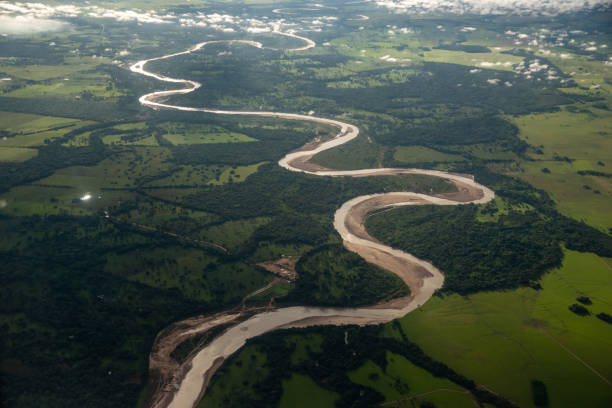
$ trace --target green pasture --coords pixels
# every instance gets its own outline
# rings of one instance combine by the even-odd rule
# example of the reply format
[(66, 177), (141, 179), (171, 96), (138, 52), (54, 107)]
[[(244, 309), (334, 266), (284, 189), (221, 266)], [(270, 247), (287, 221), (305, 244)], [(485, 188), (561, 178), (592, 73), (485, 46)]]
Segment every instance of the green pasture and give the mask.
[(101, 64), (111, 62), (109, 59), (100, 57), (100, 58), (87, 57), (68, 57), (64, 59), (64, 64), (52, 65), (34, 65), (20, 66), (4, 64), (0, 64), (0, 72), (10, 77), (36, 81), (41, 81), (59, 77), (63, 78), (80, 71), (85, 71), (90, 70)]
[(150, 136), (146, 136), (140, 139), (131, 141), (121, 139), (123, 135), (109, 135), (103, 137), (102, 140), (105, 144), (113, 145), (138, 146), (157, 146), (159, 145), (156, 138), (152, 135)]
[(46, 116), (8, 112), (0, 112), (0, 130), (5, 130), (14, 135), (5, 139), (0, 139), (0, 147), (23, 147), (40, 146), (44, 145), (46, 140), (52, 140), (63, 136), (70, 131), (82, 126), (87, 126), (95, 123), (90, 121), (83, 121), (67, 118)]
[(196, 189), (193, 187), (169, 187), (165, 188), (159, 188), (145, 189), (146, 193), (151, 196), (163, 200), (173, 202), (179, 202), (186, 197), (195, 193)]
[(440, 162), (448, 162), (463, 161), (466, 159), (459, 155), (443, 153), (423, 146), (399, 146), (395, 148), (393, 158), (397, 161), (409, 164), (417, 163)]
[(279, 404), (279, 408), (309, 408), (313, 407), (332, 408), (335, 406), (335, 401), (339, 396), (338, 394), (324, 389), (320, 386), (308, 376), (294, 373), (288, 380), (283, 380), (283, 393)]
[(548, 192), (553, 198), (562, 213), (576, 219), (582, 220), (595, 227), (606, 230), (612, 227), (612, 179), (605, 177), (580, 175), (576, 172), (586, 170), (612, 174), (612, 129), (611, 114), (599, 112), (575, 113), (563, 110), (559, 112), (527, 115), (511, 119), (520, 128), (520, 137), (533, 146), (540, 149), (543, 154), (530, 154), (530, 160), (521, 162), (522, 172), (515, 174), (531, 184)]
[(46, 116), (24, 113), (4, 112), (0, 112), (0, 129), (6, 130), (12, 133), (23, 134), (39, 132), (53, 128), (74, 125), (82, 121), (74, 119), (58, 117)]
[(78, 98), (85, 92), (92, 96), (102, 98), (115, 98), (125, 95), (125, 93), (107, 85), (105, 80), (85, 79), (87, 78), (80, 79), (66, 78), (49, 83), (38, 83), (29, 85), (4, 94), (5, 97), (28, 98), (38, 98), (52, 96), (72, 96)]
[(218, 179), (211, 180), (208, 184), (217, 185), (225, 184), (231, 182), (241, 182), (245, 180), (248, 176), (257, 172), (260, 167), (268, 162), (262, 162), (246, 166), (238, 166), (226, 167), (220, 174)]
[(479, 143), (481, 144), (459, 145), (448, 146), (449, 149), (485, 160), (516, 160), (518, 155), (504, 147), (494, 143)]
[(225, 171), (226, 166), (217, 166), (213, 165), (209, 166), (203, 165), (183, 165), (173, 170), (171, 174), (165, 177), (158, 178), (148, 183), (147, 186), (153, 187), (157, 187), (196, 186), (208, 184), (218, 176), (220, 181), (221, 174)]
[(249, 176), (257, 171), (261, 165), (268, 163), (262, 162), (246, 166), (200, 165), (184, 165), (175, 170), (168, 176), (159, 178), (147, 183), (147, 187), (165, 187), (188, 186), (193, 187), (207, 185), (220, 185), (232, 182), (243, 182)]
[[(551, 407), (608, 406), (612, 403), (612, 388), (576, 358), (581, 359), (607, 379), (612, 379), (612, 355), (601, 351), (611, 349), (610, 325), (596, 318), (593, 314), (604, 312), (611, 314), (612, 294), (611, 267), (605, 260), (592, 254), (566, 251), (563, 268), (552, 271), (541, 280), (542, 290), (523, 288), (502, 292), (484, 292), (464, 297), (453, 295), (442, 298), (434, 297), (424, 305), (400, 320), (403, 328), (410, 339), (420, 345), (428, 355), (445, 363), (455, 370), (522, 406), (532, 406), (530, 381), (536, 379), (544, 382), (547, 388)], [(591, 316), (581, 317), (567, 309), (581, 295), (592, 298)]]
[[(127, 191), (110, 191), (90, 190), (76, 186), (48, 185), (35, 183), (18, 186), (0, 196), (0, 199), (5, 200), (6, 205), (0, 209), (0, 213), (22, 216), (67, 214), (76, 216), (93, 214), (111, 205), (134, 198), (134, 194)], [(86, 194), (91, 194), (91, 199), (84, 201), (80, 199)]]
[(314, 156), (311, 161), (324, 167), (341, 170), (382, 167), (382, 163), (387, 147), (377, 144), (370, 138), (364, 136), (360, 136), (344, 145), (320, 153)]
[(134, 122), (130, 123), (127, 123), (114, 126), (113, 127), (114, 129), (123, 130), (121, 131), (134, 130), (141, 130), (147, 128), (147, 126), (146, 122)]
[(347, 373), (352, 382), (372, 388), (384, 395), (386, 403), (395, 402), (387, 406), (411, 406), (410, 404), (426, 400), (430, 401), (441, 407), (473, 407), (474, 403), (471, 395), (468, 391), (446, 379), (434, 377), (431, 373), (413, 364), (404, 357), (387, 351), (387, 365), (384, 370), (370, 359), (357, 370)]
[(159, 126), (165, 130), (163, 137), (174, 145), (196, 144), (219, 143), (229, 143), (250, 142), (257, 140), (244, 134), (229, 131), (219, 126), (196, 124), (192, 124), (173, 122), (167, 122)]
[(497, 222), (500, 216), (509, 214), (512, 211), (522, 213), (535, 209), (531, 205), (524, 203), (512, 204), (507, 200), (497, 195), (494, 200), (484, 205), (479, 206), (479, 210), (476, 219), (481, 222)]
[[(340, 53), (358, 59), (349, 63), (350, 65), (316, 69), (317, 77), (324, 79), (331, 79), (350, 75), (351, 72), (368, 70), (376, 67), (387, 66), (401, 66), (417, 64), (424, 61), (450, 63), (486, 69), (512, 71), (512, 65), (520, 63), (524, 58), (507, 54), (501, 54), (509, 47), (494, 47), (490, 53), (469, 53), (461, 51), (436, 49), (431, 49), (439, 43), (434, 39), (409, 33), (405, 34), (394, 29), (394, 34), (382, 34), (378, 32), (362, 32), (353, 34), (349, 37), (343, 37), (332, 40), (330, 44)], [(488, 35), (471, 33), (470, 35), (475, 37), (471, 44), (490, 46), (492, 44), (487, 40), (483, 45), (477, 35), (488, 38)]]
[(496, 70), (513, 71), (512, 65), (520, 63), (524, 58), (507, 54), (500, 54), (505, 49), (493, 50), (489, 53), (470, 53), (459, 51), (436, 49), (433, 50), (424, 52), (424, 60), (431, 62), (451, 63), (468, 66), (472, 66), (484, 69)]
[(200, 231), (197, 238), (206, 241), (210, 241), (221, 245), (232, 252), (238, 249), (247, 242), (257, 228), (268, 223), (271, 219), (264, 217), (250, 219), (229, 221), (222, 224), (209, 227)]
[(35, 149), (33, 149), (14, 147), (3, 147), (0, 143), (0, 162), (22, 162), (37, 156), (39, 152)]
[(214, 216), (208, 213), (202, 211), (185, 208), (173, 204), (169, 204), (161, 201), (152, 201), (136, 201), (136, 208), (130, 210), (125, 214), (121, 214), (121, 216), (128, 219), (129, 221), (145, 225), (157, 225), (162, 224), (166, 225), (169, 223), (175, 222), (179, 219), (189, 219), (191, 223), (203, 221), (208, 222), (214, 220)]
[(606, 99), (608, 103), (612, 102), (612, 84), (605, 80), (612, 74), (612, 67), (596, 60), (592, 60), (586, 55), (581, 55), (575, 54), (564, 49), (558, 49), (553, 54), (540, 54), (548, 59), (561, 69), (565, 73), (571, 75), (572, 79), (579, 85), (579, 88), (564, 88), (563, 91), (569, 93), (580, 93), (578, 94), (597, 96)]
[(313, 247), (309, 245), (299, 244), (298, 243), (292, 244), (266, 243), (259, 243), (258, 247), (250, 257), (249, 260), (253, 262), (262, 262), (262, 261), (278, 259), (283, 256), (294, 257), (298, 257), (313, 249)]
[(93, 166), (76, 166), (58, 170), (52, 176), (39, 180), (40, 184), (55, 186), (71, 186), (86, 191), (96, 191), (102, 188), (127, 188), (135, 186), (143, 177), (152, 177), (169, 169), (171, 165), (166, 161), (170, 154), (166, 149), (138, 147), (130, 149), (110, 157)]
[(80, 134), (72, 136), (67, 142), (63, 143), (62, 142), (62, 146), (71, 147), (77, 147), (88, 146), (91, 132), (85, 132)]
[(74, 129), (73, 127), (64, 128), (56, 130), (44, 131), (27, 134), (22, 134), (12, 137), (4, 139), (0, 139), (0, 146), (5, 147), (26, 147), (43, 146), (47, 140), (50, 141), (62, 137), (68, 132)]

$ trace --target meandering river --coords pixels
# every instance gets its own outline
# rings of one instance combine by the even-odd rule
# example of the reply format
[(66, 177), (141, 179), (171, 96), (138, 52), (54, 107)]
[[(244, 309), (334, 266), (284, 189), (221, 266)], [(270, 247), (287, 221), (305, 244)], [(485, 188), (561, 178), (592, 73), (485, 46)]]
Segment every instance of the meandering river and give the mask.
[[(194, 356), (187, 371), (178, 378), (178, 389), (167, 397), (155, 399), (151, 405), (157, 407), (188, 408), (196, 406), (203, 395), (210, 378), (223, 361), (243, 346), (247, 340), (275, 329), (320, 324), (344, 325), (349, 324), (375, 324), (390, 321), (405, 315), (426, 302), (443, 285), (444, 275), (431, 263), (417, 258), (410, 254), (383, 244), (370, 237), (363, 228), (363, 219), (367, 212), (380, 208), (414, 205), (457, 205), (469, 203), (486, 203), (494, 198), (494, 191), (475, 182), (472, 177), (431, 170), (414, 169), (380, 168), (343, 171), (320, 169), (307, 161), (318, 153), (344, 144), (359, 136), (359, 127), (336, 120), (294, 113), (251, 111), (232, 111), (173, 105), (159, 101), (170, 96), (190, 93), (201, 87), (200, 83), (186, 79), (178, 79), (147, 71), (145, 67), (148, 62), (166, 59), (195, 52), (211, 44), (232, 44), (236, 43), (262, 48), (262, 43), (245, 40), (227, 40), (202, 42), (185, 51), (137, 62), (130, 67), (132, 71), (164, 82), (182, 84), (182, 88), (154, 92), (141, 96), (139, 100), (142, 105), (153, 108), (230, 115), (258, 116), (323, 123), (338, 128), (339, 132), (334, 138), (309, 148), (289, 153), (277, 163), (286, 170), (326, 177), (358, 177), (395, 174), (419, 174), (443, 178), (455, 184), (466, 193), (462, 198), (445, 197), (407, 192), (394, 192), (360, 196), (346, 202), (335, 213), (334, 226), (348, 249), (400, 276), (410, 287), (412, 294), (399, 302), (354, 308), (290, 307), (259, 313), (233, 326), (218, 336)], [(312, 40), (289, 33), (280, 32), (277, 26), (275, 33), (303, 40), (306, 46), (286, 51), (293, 52), (306, 50), (316, 45)], [(217, 320), (224, 323), (234, 320), (237, 315), (228, 313)]]

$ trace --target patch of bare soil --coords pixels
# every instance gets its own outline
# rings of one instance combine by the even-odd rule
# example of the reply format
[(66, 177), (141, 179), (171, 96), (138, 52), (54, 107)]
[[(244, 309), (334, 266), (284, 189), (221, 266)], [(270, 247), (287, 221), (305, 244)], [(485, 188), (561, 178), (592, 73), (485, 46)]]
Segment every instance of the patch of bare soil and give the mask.
[(468, 202), (476, 200), (482, 198), (484, 195), (483, 191), (473, 186), (469, 185), (456, 181), (451, 182), (456, 185), (458, 191), (453, 192), (438, 194), (435, 196), (442, 198), (454, 201), (461, 202)]
[(263, 262), (256, 264), (256, 265), (261, 267), (283, 279), (290, 281), (294, 281), (297, 279), (298, 275), (295, 268), (299, 258), (295, 257), (290, 258), (288, 257), (284, 257), (277, 260), (271, 260)]
[[(301, 170), (312, 172), (326, 171), (330, 169), (308, 161), (313, 157), (311, 156), (302, 156), (304, 157), (299, 157), (291, 161), (289, 164), (294, 167)], [(312, 147), (316, 149), (316, 146)]]
[[(182, 379), (191, 367), (191, 360), (199, 348), (190, 353), (183, 363), (177, 362), (171, 355), (178, 345), (196, 335), (208, 332), (221, 325), (240, 321), (241, 314), (237, 313), (224, 312), (211, 316), (200, 316), (188, 319), (175, 323), (161, 331), (155, 339), (149, 358), (149, 378), (150, 392), (148, 400), (145, 406), (156, 407), (164, 407), (169, 404)], [(204, 337), (202, 341), (208, 340)]]

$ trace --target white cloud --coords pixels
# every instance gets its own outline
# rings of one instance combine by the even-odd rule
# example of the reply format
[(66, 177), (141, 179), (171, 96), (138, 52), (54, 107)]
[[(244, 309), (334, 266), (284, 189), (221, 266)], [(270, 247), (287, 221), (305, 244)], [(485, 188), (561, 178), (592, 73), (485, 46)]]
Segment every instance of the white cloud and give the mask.
[(64, 5), (52, 6), (39, 3), (15, 2), (0, 0), (0, 28), (0, 34), (10, 34), (16, 32), (32, 32), (49, 31), (49, 29), (56, 29), (65, 23), (51, 19), (82, 16), (99, 19), (111, 19), (123, 22), (135, 22), (139, 24), (177, 24), (183, 27), (206, 27), (225, 32), (233, 32), (242, 31), (254, 34), (275, 31), (275, 27), (298, 26), (300, 30), (322, 31), (320, 27), (331, 27), (339, 18), (333, 15), (321, 16), (316, 18), (299, 18), (299, 25), (283, 19), (274, 20), (264, 17), (259, 19), (216, 13), (206, 14), (201, 12), (178, 14), (164, 12), (132, 10), (122, 10), (108, 9), (84, 2), (79, 5)]
[(28, 16), (0, 16), (0, 33), (5, 34), (27, 34), (60, 31), (67, 29), (70, 25), (67, 23), (55, 20)]
[(530, 14), (539, 13), (548, 15), (579, 10), (596, 6), (602, 4), (609, 4), (611, 0), (371, 0), (379, 6), (387, 8), (392, 11), (399, 13), (409, 13), (444, 12), (459, 14)]

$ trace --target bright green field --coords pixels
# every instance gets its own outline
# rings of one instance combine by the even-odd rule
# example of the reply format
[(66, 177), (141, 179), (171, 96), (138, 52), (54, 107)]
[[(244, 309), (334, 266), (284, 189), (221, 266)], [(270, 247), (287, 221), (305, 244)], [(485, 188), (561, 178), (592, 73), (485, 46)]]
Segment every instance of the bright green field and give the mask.
[(402, 356), (387, 352), (387, 366), (385, 371), (379, 366), (370, 360), (358, 369), (348, 374), (351, 381), (375, 389), (385, 396), (385, 402), (398, 401), (406, 401), (420, 397), (432, 401), (437, 399), (446, 400), (445, 404), (435, 406), (474, 407), (472, 398), (468, 391), (446, 379), (435, 377), (430, 373), (414, 365)]
[(110, 135), (103, 137), (102, 141), (106, 144), (115, 145), (130, 145), (153, 146), (158, 146), (158, 142), (154, 136), (149, 136), (138, 140), (132, 141), (126, 141), (121, 139), (122, 135)]
[[(612, 174), (612, 113), (600, 111), (593, 113), (576, 113), (561, 111), (562, 112), (528, 115), (512, 119), (520, 130), (520, 137), (533, 146), (538, 146), (543, 151), (542, 155), (531, 154), (531, 158), (537, 161), (524, 161), (520, 164), (524, 172), (515, 174), (529, 183), (550, 193), (562, 213), (576, 219), (584, 219), (588, 224), (607, 231), (612, 225), (612, 178), (580, 175), (576, 172), (584, 169)], [(569, 157), (574, 162), (553, 161), (554, 156)], [(542, 173), (543, 168), (549, 169), (551, 173)], [(584, 185), (590, 186), (590, 190), (585, 190)]]
[(249, 219), (228, 221), (222, 224), (210, 227), (200, 232), (199, 237), (202, 240), (214, 242), (221, 245), (226, 248), (231, 252), (236, 249), (240, 248), (251, 236), (257, 228), (268, 223), (271, 219), (263, 217)]
[(38, 98), (48, 96), (79, 96), (83, 91), (87, 91), (96, 96), (108, 98), (123, 96), (125, 94), (112, 88), (108, 89), (103, 78), (81, 78), (77, 79), (73, 78), (59, 79), (52, 83), (46, 84), (33, 84), (15, 90), (5, 94), (7, 97), (30, 98)]
[(81, 57), (69, 57), (65, 59), (65, 64), (59, 65), (30, 65), (26, 66), (4, 65), (0, 65), (0, 70), (10, 77), (38, 81), (67, 76), (76, 72), (90, 70), (103, 63), (110, 63), (110, 60), (103, 58)]
[(465, 160), (462, 156), (447, 154), (422, 146), (401, 146), (396, 148), (393, 156), (395, 160), (405, 163), (415, 163), (438, 162), (460, 161)]
[(162, 136), (174, 145), (193, 144), (220, 143), (232, 143), (256, 141), (257, 140), (241, 133), (230, 132), (225, 129), (218, 126), (186, 124), (173, 122), (167, 122), (161, 126), (168, 132)]
[[(134, 198), (134, 194), (126, 191), (106, 191), (102, 193), (96, 190), (88, 190), (84, 188), (65, 186), (46, 186), (38, 184), (27, 184), (13, 188), (0, 196), (6, 202), (6, 206), (0, 209), (0, 213), (22, 216), (39, 215), (68, 214), (76, 216), (91, 214), (109, 205)], [(82, 201), (78, 198), (89, 192), (93, 197), (87, 201)]]
[(78, 127), (90, 125), (94, 123), (90, 121), (83, 121), (67, 118), (8, 112), (0, 112), (0, 128), (16, 135), (5, 139), (0, 139), (0, 147), (27, 147), (44, 145), (46, 139), (52, 140), (63, 136), (68, 132)]
[(513, 71), (512, 65), (520, 63), (524, 58), (500, 53), (501, 50), (494, 50), (490, 53), (469, 53), (461, 51), (435, 49), (424, 53), (426, 61), (436, 62), (451, 63), (487, 69)]
[[(540, 281), (543, 288), (540, 292), (527, 287), (505, 292), (486, 292), (463, 297), (455, 295), (444, 298), (433, 298), (418, 310), (400, 320), (407, 336), (421, 346), (428, 355), (445, 363), (455, 370), (515, 402), (520, 406), (531, 406), (530, 380), (537, 379), (546, 383), (551, 407), (600, 407), (612, 405), (612, 388), (576, 358), (580, 358), (607, 379), (612, 379), (612, 354), (603, 351), (612, 349), (612, 327), (593, 316), (601, 312), (612, 313), (612, 267), (602, 259), (592, 254), (567, 251), (563, 267), (548, 274)], [(592, 298), (593, 305), (588, 307), (592, 315), (582, 318), (567, 309), (580, 294)]]
[(0, 162), (22, 162), (37, 156), (38, 152), (36, 149), (21, 148), (15, 147), (16, 148), (8, 147), (0, 147)]
[(78, 147), (87, 146), (89, 145), (90, 135), (91, 132), (84, 132), (84, 133), (73, 136), (70, 140), (62, 144), (62, 146), (71, 147)]
[(170, 164), (166, 163), (169, 153), (166, 149), (156, 148), (147, 148), (141, 147), (112, 156), (93, 166), (75, 166), (58, 170), (51, 176), (39, 181), (39, 184), (58, 186), (71, 186), (84, 191), (96, 191), (102, 188), (124, 188), (134, 186), (139, 178), (155, 175), (169, 168)]
[(232, 182), (243, 182), (249, 176), (258, 171), (259, 167), (268, 162), (262, 162), (246, 166), (235, 166), (213, 165), (209, 166), (201, 165), (185, 165), (181, 167), (168, 176), (157, 179), (147, 184), (147, 186), (156, 187), (190, 186), (209, 185), (220, 185)]
[(339, 397), (336, 393), (325, 390), (316, 384), (310, 377), (294, 373), (289, 380), (283, 380), (283, 394), (278, 408), (309, 408), (313, 407), (322, 408), (330, 408), (334, 407), (335, 400)]
[(78, 120), (68, 118), (45, 116), (33, 114), (8, 112), (0, 112), (0, 128), (15, 133), (27, 133), (40, 131), (55, 127), (75, 124), (80, 121)]

